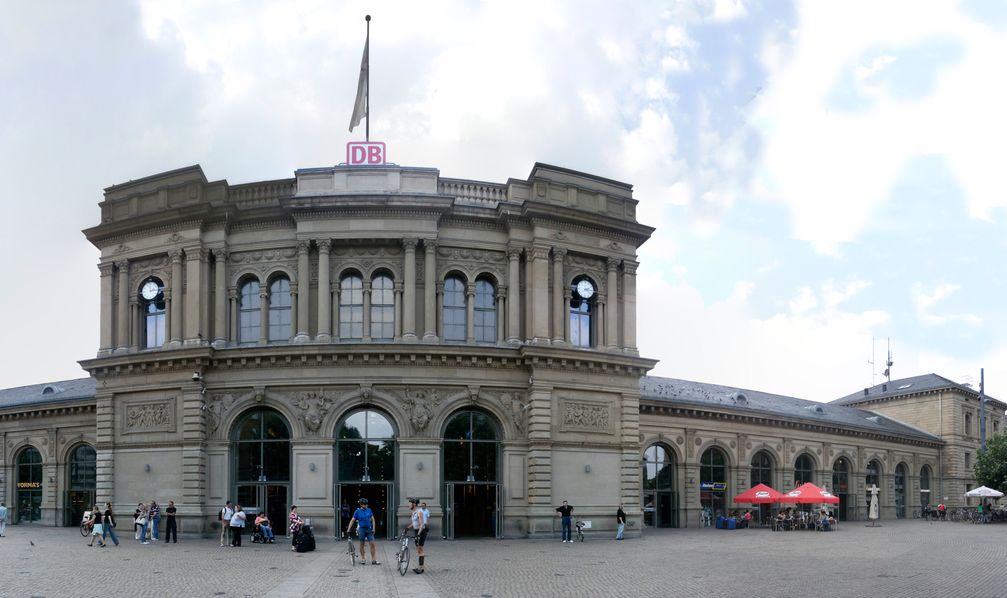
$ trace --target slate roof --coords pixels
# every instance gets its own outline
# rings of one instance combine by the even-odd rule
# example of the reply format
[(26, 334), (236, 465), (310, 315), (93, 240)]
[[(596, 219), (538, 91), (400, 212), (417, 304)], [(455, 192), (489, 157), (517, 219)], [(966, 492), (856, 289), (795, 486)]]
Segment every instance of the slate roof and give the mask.
[(6, 389), (0, 389), (0, 409), (15, 407), (56, 403), (84, 399), (93, 399), (95, 395), (95, 381), (92, 377), (83, 378), (38, 384)]
[[(867, 394), (862, 390), (833, 401), (829, 404), (838, 405), (854, 405), (863, 402), (947, 389), (955, 390), (972, 397), (978, 397), (978, 390), (935, 374), (931, 373), (923, 375), (894, 380), (873, 386), (867, 389)], [(987, 399), (1002, 402), (986, 394)]]
[(824, 403), (752, 390), (676, 379), (646, 376), (640, 380), (641, 399), (678, 404), (722, 408), (737, 412), (748, 412), (753, 415), (774, 416), (789, 420), (798, 420), (810, 423), (904, 437), (933, 442), (941, 442), (940, 438), (914, 427), (870, 411), (828, 403)]

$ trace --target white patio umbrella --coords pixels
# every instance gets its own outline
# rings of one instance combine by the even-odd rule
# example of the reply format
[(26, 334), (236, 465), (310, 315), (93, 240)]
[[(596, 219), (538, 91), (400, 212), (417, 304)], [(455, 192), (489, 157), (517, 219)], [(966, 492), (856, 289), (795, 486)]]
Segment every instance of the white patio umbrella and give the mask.
[(967, 497), (998, 498), (1003, 497), (1005, 493), (984, 486), (980, 486), (965, 493), (966, 498)]

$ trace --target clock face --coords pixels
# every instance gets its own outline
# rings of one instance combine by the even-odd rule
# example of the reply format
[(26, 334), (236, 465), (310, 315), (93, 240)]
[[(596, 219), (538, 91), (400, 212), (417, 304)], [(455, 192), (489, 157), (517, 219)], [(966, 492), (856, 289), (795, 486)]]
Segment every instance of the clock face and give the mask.
[(593, 286), (591, 282), (585, 279), (579, 281), (576, 287), (578, 293), (582, 298), (587, 299), (591, 298), (595, 291)]
[(143, 286), (141, 290), (141, 294), (144, 299), (148, 300), (152, 300), (156, 298), (160, 291), (159, 285), (153, 281), (147, 281)]

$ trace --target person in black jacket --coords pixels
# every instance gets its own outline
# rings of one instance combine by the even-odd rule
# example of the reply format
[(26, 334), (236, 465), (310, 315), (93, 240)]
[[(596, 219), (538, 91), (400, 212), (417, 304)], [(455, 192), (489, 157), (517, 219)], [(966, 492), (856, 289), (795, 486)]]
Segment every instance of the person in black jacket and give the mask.
[(622, 504), (620, 504), (617, 511), (617, 529), (616, 540), (624, 540), (625, 521), (626, 517)]
[(168, 506), (165, 510), (166, 524), (166, 533), (165, 542), (166, 544), (173, 541), (177, 544), (177, 533), (176, 514), (177, 510), (173, 501), (169, 500)]

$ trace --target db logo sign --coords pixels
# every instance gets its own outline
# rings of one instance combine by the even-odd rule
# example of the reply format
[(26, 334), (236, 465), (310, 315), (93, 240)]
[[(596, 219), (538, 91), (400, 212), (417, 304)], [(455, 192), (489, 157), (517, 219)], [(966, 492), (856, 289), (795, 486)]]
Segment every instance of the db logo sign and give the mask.
[(385, 143), (381, 142), (348, 142), (346, 148), (346, 163), (350, 165), (382, 165), (386, 163), (386, 152)]

